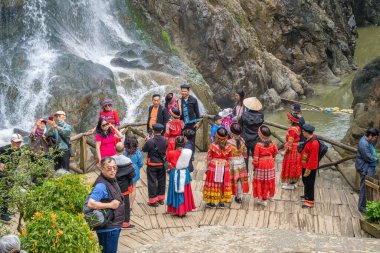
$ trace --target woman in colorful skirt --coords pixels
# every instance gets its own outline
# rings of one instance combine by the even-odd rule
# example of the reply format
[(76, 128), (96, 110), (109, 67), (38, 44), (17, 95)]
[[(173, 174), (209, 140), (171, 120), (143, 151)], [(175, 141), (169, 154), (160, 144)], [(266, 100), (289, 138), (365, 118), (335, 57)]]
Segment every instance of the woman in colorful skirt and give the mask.
[(181, 120), (180, 119), (180, 112), (178, 108), (175, 108), (168, 111), (172, 119), (168, 121), (166, 125), (166, 130), (164, 136), (167, 137), (168, 141), (168, 145), (166, 153), (167, 155), (169, 151), (175, 150), (175, 142), (177, 137), (181, 135), (184, 124), (185, 123)]
[(192, 155), (192, 150), (185, 148), (185, 141), (183, 136), (179, 136), (175, 141), (175, 150), (169, 151), (167, 155), (167, 160), (170, 166), (170, 173), (168, 190), (167, 197), (167, 213), (173, 213), (181, 217), (185, 215), (189, 212), (196, 208), (192, 192), (191, 183), (191, 177), (188, 169), (190, 160)]
[(232, 158), (232, 151), (230, 147), (227, 142), (228, 136), (227, 132), (225, 128), (219, 128), (216, 133), (214, 142), (210, 146), (207, 157), (207, 163), (208, 165), (206, 173), (206, 178), (203, 190), (203, 200), (207, 202), (206, 207), (213, 208), (217, 203), (219, 208), (224, 208), (225, 202), (230, 203), (231, 199), (232, 192), (230, 176), (230, 162)]
[(237, 123), (233, 123), (230, 127), (230, 133), (229, 131), (230, 138), (228, 141), (232, 151), (232, 156), (230, 172), (231, 177), (232, 193), (235, 197), (235, 201), (238, 203), (242, 203), (242, 193), (248, 193), (249, 191), (248, 175), (244, 160), (247, 156), (247, 152), (246, 147), (244, 141), (240, 135), (242, 131), (241, 126)]
[(287, 114), (289, 124), (291, 125), (287, 132), (286, 137), (285, 152), (281, 153), (284, 155), (282, 166), (281, 181), (283, 184), (282, 188), (292, 190), (297, 187), (297, 183), (302, 173), (301, 156), (297, 149), (300, 140), (301, 130), (299, 126), (299, 119), (297, 115), (289, 111)]
[(271, 133), (270, 129), (266, 126), (261, 126), (258, 131), (258, 142), (255, 147), (254, 152), (253, 162), (252, 163), (254, 168), (253, 189), (253, 197), (258, 199), (257, 204), (267, 206), (267, 198), (272, 199), (275, 193), (275, 158), (278, 153), (278, 150), (276, 144), (270, 140)]

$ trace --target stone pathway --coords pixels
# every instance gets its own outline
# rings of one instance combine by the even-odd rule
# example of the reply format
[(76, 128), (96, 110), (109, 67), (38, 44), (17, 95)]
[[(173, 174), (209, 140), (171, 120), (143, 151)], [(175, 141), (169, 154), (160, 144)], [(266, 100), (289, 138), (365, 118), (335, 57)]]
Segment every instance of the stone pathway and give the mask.
[[(119, 252), (128, 252), (150, 243), (161, 240), (166, 237), (171, 237), (181, 232), (188, 231), (205, 226), (218, 226), (279, 229), (293, 232), (284, 234), (294, 235), (298, 232), (308, 232), (322, 235), (342, 237), (369, 237), (369, 235), (362, 231), (359, 222), (362, 215), (357, 210), (358, 195), (344, 182), (339, 173), (333, 170), (321, 170), (316, 181), (316, 206), (312, 209), (302, 209), (299, 196), (303, 195), (303, 186), (301, 185), (295, 190), (282, 190), (278, 179), (281, 171), (281, 163), (277, 162), (276, 170), (277, 178), (276, 192), (273, 202), (268, 202), (268, 206), (264, 207), (256, 205), (251, 193), (244, 195), (242, 204), (233, 203), (226, 209), (205, 209), (205, 204), (202, 200), (202, 191), (206, 168), (206, 153), (197, 153), (193, 175), (192, 188), (197, 208), (194, 212), (188, 213), (186, 217), (180, 218), (170, 214), (166, 214), (166, 206), (161, 206), (157, 208), (147, 206), (148, 197), (147, 190), (146, 167), (141, 169), (141, 179), (137, 186), (137, 193), (130, 221), (137, 226), (135, 230), (122, 230), (119, 242)], [(92, 172), (93, 179), (97, 175)], [(253, 176), (250, 172), (250, 181)]]
[(265, 253), (272, 252), (296, 252), (300, 253), (313, 252), (342, 252), (346, 253), (351, 252), (375, 253), (380, 251), (380, 240), (374, 239), (353, 238), (324, 235), (300, 231), (289, 232), (288, 230), (280, 229), (237, 227), (208, 226), (199, 228), (167, 237), (158, 242), (136, 248), (135, 252), (163, 253), (196, 252), (217, 252), (224, 253), (261, 252)]

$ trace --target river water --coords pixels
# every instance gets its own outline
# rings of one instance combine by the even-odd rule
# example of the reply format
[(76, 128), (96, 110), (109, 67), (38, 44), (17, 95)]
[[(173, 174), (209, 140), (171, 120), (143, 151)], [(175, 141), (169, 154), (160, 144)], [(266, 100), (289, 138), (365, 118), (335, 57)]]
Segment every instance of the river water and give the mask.
[[(345, 135), (350, 125), (352, 118), (352, 114), (337, 114), (311, 110), (306, 106), (302, 106), (302, 113), (307, 123), (311, 124), (316, 127), (316, 133), (335, 140), (341, 140)], [(351, 74), (343, 78), (343, 85), (339, 86), (333, 85), (312, 85), (317, 95), (311, 98), (306, 99), (301, 101), (314, 105), (324, 107), (338, 107), (341, 109), (350, 109), (353, 99), (351, 88), (351, 82), (355, 74), (356, 73), (351, 73)], [(357, 40), (357, 44), (355, 54), (355, 61), (360, 69), (363, 67), (369, 62), (377, 56), (380, 56), (380, 27), (367, 27), (358, 29), (359, 36)], [(288, 125), (287, 121), (286, 112), (291, 109), (287, 107), (284, 110), (272, 113), (266, 113), (264, 119), (284, 125)], [(281, 136), (285, 136), (285, 131), (276, 130)]]

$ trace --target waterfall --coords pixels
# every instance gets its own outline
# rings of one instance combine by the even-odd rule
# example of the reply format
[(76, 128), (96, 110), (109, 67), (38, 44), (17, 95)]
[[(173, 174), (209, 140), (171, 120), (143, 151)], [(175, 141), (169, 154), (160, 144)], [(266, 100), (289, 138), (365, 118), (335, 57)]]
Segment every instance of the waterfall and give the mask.
[[(62, 79), (62, 72), (59, 67), (61, 57), (72, 57), (97, 64), (111, 70), (116, 87), (117, 96), (121, 97), (125, 105), (126, 117), (122, 122), (133, 122), (146, 113), (146, 109), (152, 94), (157, 93), (164, 95), (168, 90), (172, 91), (175, 83), (177, 88), (179, 83), (184, 81), (179, 76), (187, 66), (181, 62), (163, 64), (158, 60), (158, 67), (154, 66), (155, 62), (147, 62), (145, 58), (152, 59), (170, 58), (159, 49), (151, 46), (146, 46), (144, 42), (135, 40), (134, 31), (128, 31), (124, 22), (128, 15), (128, 10), (125, 0), (26, 0), (22, 6), (23, 10), (22, 31), (12, 43), (6, 40), (0, 40), (0, 54), (6, 56), (0, 62), (0, 113), (1, 121), (0, 130), (5, 129), (2, 133), (7, 133), (9, 128), (19, 128), (29, 132), (38, 117), (47, 117), (49, 101), (56, 99), (52, 95), (52, 90), (56, 80)], [(115, 58), (137, 66), (129, 67), (112, 64)], [(5, 134), (0, 135), (0, 144), (9, 139)], [(205, 113), (204, 104), (200, 104), (201, 111)], [(133, 54), (122, 54), (126, 49)], [(66, 87), (59, 87), (63, 92)], [(165, 72), (168, 68), (172, 73)], [(176, 71), (173, 66), (178, 66)]]

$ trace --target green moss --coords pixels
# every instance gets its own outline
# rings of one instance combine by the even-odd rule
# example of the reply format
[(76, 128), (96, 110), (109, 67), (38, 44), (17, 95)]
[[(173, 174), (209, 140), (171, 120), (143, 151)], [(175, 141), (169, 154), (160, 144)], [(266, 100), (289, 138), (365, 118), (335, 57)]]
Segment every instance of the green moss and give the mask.
[(134, 7), (130, 0), (126, 0), (128, 8), (130, 18), (133, 22), (136, 28), (139, 32), (140, 38), (150, 45), (158, 44), (162, 46), (168, 50), (173, 53), (178, 53), (180, 49), (174, 45), (172, 41), (168, 32), (163, 29), (161, 25), (156, 22), (148, 21), (143, 13), (143, 10)]

